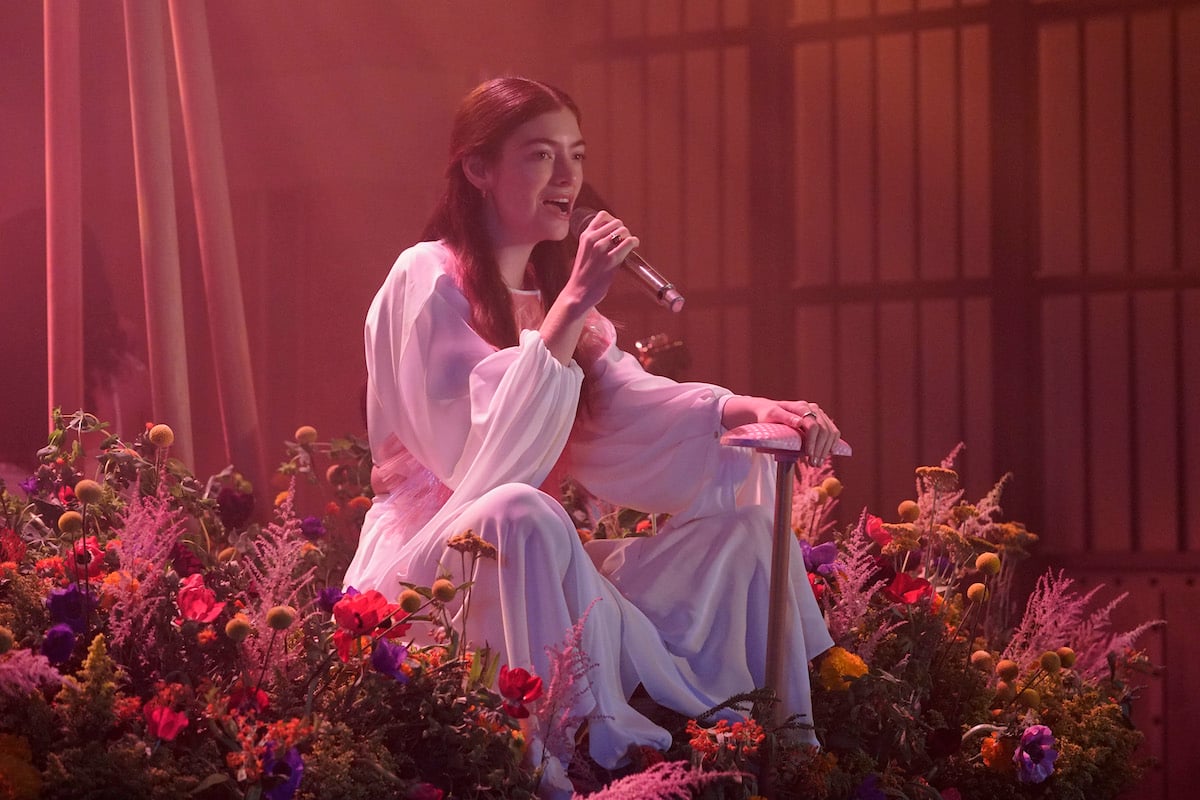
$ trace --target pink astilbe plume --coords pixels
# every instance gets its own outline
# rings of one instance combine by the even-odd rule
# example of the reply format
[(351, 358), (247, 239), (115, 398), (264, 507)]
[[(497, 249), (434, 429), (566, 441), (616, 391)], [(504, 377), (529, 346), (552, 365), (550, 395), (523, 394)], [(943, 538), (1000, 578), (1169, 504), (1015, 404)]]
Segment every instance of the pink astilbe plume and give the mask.
[(161, 615), (162, 604), (172, 602), (173, 592), (168, 588), (166, 579), (173, 549), (185, 527), (182, 513), (171, 506), (165, 480), (160, 479), (158, 494), (138, 497), (130, 501), (122, 513), (124, 522), (120, 535), (118, 579), (113, 589), (114, 600), (109, 615), (109, 628), (113, 652), (127, 652), (131, 661), (147, 666), (157, 652), (156, 621)]
[[(836, 643), (847, 646), (856, 641), (864, 625), (871, 600), (884, 585), (886, 581), (873, 579), (878, 569), (872, 551), (874, 543), (866, 531), (868, 513), (864, 510), (860, 515), (859, 522), (843, 544), (843, 548), (833, 566), (837, 582), (837, 602), (831, 603), (826, 612), (826, 620), (832, 637)], [(875, 630), (869, 634), (869, 654), (856, 645), (855, 649), (865, 660), (869, 658), (878, 642), (886, 635), (887, 630)]]
[(538, 706), (537, 713), (543, 727), (543, 739), (546, 753), (558, 759), (565, 769), (569, 766), (574, 755), (574, 733), (587, 718), (572, 713), (579, 701), (589, 690), (586, 675), (598, 665), (592, 661), (582, 646), (583, 632), (591, 610), (601, 598), (596, 598), (567, 632), (560, 648), (547, 647), (546, 651), (550, 659), (550, 679), (546, 692)]
[[(728, 780), (740, 781), (742, 776), (739, 772), (725, 771), (707, 771), (692, 767), (685, 761), (663, 761), (642, 772), (636, 773), (615, 781), (599, 791), (586, 795), (586, 800), (687, 800), (698, 795), (702, 789), (718, 782)], [(585, 796), (576, 794), (574, 800), (584, 800)]]
[[(318, 612), (301, 601), (301, 590), (312, 581), (317, 566), (300, 569), (306, 542), (301, 532), (301, 524), (294, 511), (294, 477), (285, 499), (279, 506), (276, 519), (253, 538), (244, 560), (244, 568), (253, 588), (243, 611), (255, 628), (261, 631), (267, 630), (266, 619), (269, 610), (276, 606), (291, 606), (298, 611), (297, 625), (309, 614)], [(248, 638), (244, 644), (251, 663), (263, 665), (268, 656), (272, 637), (268, 635)], [(280, 648), (276, 642), (271, 653), (272, 665), (281, 669), (304, 656), (299, 648)]]
[(14, 649), (4, 656), (0, 656), (0, 696), (5, 695), (12, 698), (20, 698), (38, 691), (42, 687), (58, 687), (62, 682), (62, 676), (44, 655), (34, 653), (26, 649)]
[(1147, 632), (1164, 624), (1162, 620), (1147, 621), (1126, 632), (1111, 631), (1111, 613), (1128, 594), (1123, 593), (1107, 604), (1088, 613), (1088, 608), (1102, 585), (1082, 595), (1072, 590), (1074, 581), (1061, 572), (1048, 571), (1039, 580), (1027, 603), (1025, 615), (1002, 656), (1013, 660), (1024, 669), (1039, 659), (1044, 652), (1068, 645), (1077, 652), (1073, 670), (1085, 680), (1094, 681), (1108, 675), (1108, 653), (1120, 653), (1130, 648)]

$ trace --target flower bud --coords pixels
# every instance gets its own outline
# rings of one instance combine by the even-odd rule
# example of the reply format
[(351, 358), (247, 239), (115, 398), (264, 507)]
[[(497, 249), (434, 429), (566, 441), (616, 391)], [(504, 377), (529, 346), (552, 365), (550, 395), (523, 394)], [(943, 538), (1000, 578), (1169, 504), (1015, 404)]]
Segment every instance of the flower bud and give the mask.
[(1020, 670), (1019, 666), (1013, 661), (1009, 659), (1002, 659), (996, 666), (996, 673), (1002, 680), (1010, 682), (1014, 680), (1019, 674)]
[(969, 586), (966, 595), (971, 602), (982, 603), (988, 599), (988, 591), (986, 585), (982, 583), (974, 583)]
[(226, 623), (225, 630), (226, 635), (232, 640), (239, 643), (245, 640), (252, 632), (253, 628), (248, 618), (241, 614), (237, 614)]
[(1061, 662), (1061, 666), (1068, 669), (1072, 667), (1076, 660), (1076, 653), (1070, 647), (1064, 646), (1057, 649), (1056, 653), (1058, 654)]
[(103, 487), (95, 481), (88, 479), (83, 479), (76, 483), (74, 489), (75, 495), (82, 502), (86, 504), (92, 504), (99, 503), (103, 498)]
[(917, 503), (911, 500), (904, 500), (897, 506), (897, 511), (901, 522), (915, 522), (919, 517), (920, 513), (920, 509)]
[(456, 594), (456, 588), (452, 582), (443, 578), (435, 581), (431, 587), (434, 598), (443, 603), (449, 602), (453, 600)]
[(970, 659), (970, 663), (976, 668), (984, 672), (990, 673), (994, 668), (994, 660), (990, 652), (983, 649), (972, 652)]
[(835, 498), (839, 496), (843, 489), (843, 484), (838, 478), (831, 476), (825, 479), (821, 485), (824, 489), (830, 498)]
[(299, 427), (295, 432), (294, 437), (297, 442), (302, 445), (310, 445), (316, 442), (318, 437), (316, 429), (312, 426), (308, 425), (304, 425)]
[(1042, 669), (1051, 674), (1055, 674), (1061, 670), (1062, 666), (1062, 661), (1059, 655), (1056, 651), (1046, 651), (1040, 658), (1040, 665)]
[(1000, 557), (995, 553), (987, 552), (979, 555), (976, 559), (975, 563), (976, 569), (990, 575), (996, 575), (1000, 572), (1001, 566), (1001, 562)]
[(64, 533), (76, 533), (82, 530), (83, 526), (83, 516), (78, 512), (71, 510), (65, 512), (59, 517), (58, 524), (59, 529)]
[(149, 431), (148, 438), (156, 447), (163, 448), (169, 447), (174, 441), (175, 436), (173, 431), (168, 425), (160, 423), (153, 426)]
[(15, 638), (10, 629), (6, 627), (0, 626), (0, 655), (7, 653), (13, 646), (15, 642)]
[(405, 613), (412, 614), (419, 610), (425, 600), (419, 593), (411, 589), (406, 589), (399, 594), (399, 604), (401, 608)]
[(267, 626), (277, 631), (287, 630), (295, 621), (297, 612), (293, 607), (285, 605), (275, 606), (268, 610), (266, 617)]

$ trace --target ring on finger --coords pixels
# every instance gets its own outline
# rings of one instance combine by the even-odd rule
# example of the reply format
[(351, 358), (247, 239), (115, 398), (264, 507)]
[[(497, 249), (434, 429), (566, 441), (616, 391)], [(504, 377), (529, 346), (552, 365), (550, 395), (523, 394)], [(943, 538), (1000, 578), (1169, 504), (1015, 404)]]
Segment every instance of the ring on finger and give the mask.
[(609, 239), (613, 243), (614, 247), (622, 241), (623, 237), (618, 233), (615, 232), (610, 235)]
[(811, 417), (815, 419), (817, 418), (817, 414), (811, 410), (799, 416), (801, 420), (807, 417)]

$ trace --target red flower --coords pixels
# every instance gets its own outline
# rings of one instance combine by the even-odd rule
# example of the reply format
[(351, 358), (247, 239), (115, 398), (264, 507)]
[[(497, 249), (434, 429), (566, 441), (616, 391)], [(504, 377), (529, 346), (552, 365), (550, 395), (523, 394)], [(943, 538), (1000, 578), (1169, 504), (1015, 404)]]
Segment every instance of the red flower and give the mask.
[(269, 704), (269, 698), (266, 692), (256, 687), (250, 687), (242, 683), (240, 683), (231, 690), (228, 697), (229, 707), (232, 710), (264, 712)]
[(809, 582), (816, 600), (820, 601), (827, 588), (823, 582), (817, 580), (816, 574), (812, 572), (807, 573)]
[(10, 527), (2, 527), (0, 531), (0, 562), (20, 562), (24, 559), (27, 549), (26, 544)]
[(898, 573), (889, 586), (883, 590), (884, 595), (893, 602), (911, 605), (932, 594), (932, 586), (928, 580), (921, 578), (915, 578), (905, 573)]
[(332, 639), (339, 657), (343, 663), (348, 663), (354, 655), (363, 655), (369, 652), (370, 639), (352, 633), (348, 631), (340, 629), (334, 632)]
[(199, 573), (193, 573), (184, 579), (178, 593), (177, 602), (183, 619), (193, 620), (203, 623), (212, 622), (224, 608), (225, 602), (215, 602), (215, 593), (204, 585), (203, 576)]
[(399, 608), (398, 605), (389, 604), (384, 596), (376, 590), (369, 590), (359, 594), (345, 596), (334, 605), (333, 612), (335, 620), (340, 627), (356, 635), (368, 634)]
[(543, 691), (543, 683), (541, 678), (531, 674), (523, 668), (510, 669), (505, 664), (501, 669), (499, 674), (498, 685), (500, 692), (505, 701), (503, 705), (505, 711), (512, 717), (520, 719), (529, 717), (529, 712), (525, 705), (539, 698)]
[(91, 579), (97, 579), (102, 573), (104, 553), (101, 549), (95, 536), (89, 536), (74, 542), (71, 553), (64, 559), (64, 567), (66, 572), (73, 580), (78, 581), (84, 578)]
[(883, 521), (880, 517), (873, 515), (867, 515), (866, 526), (866, 534), (882, 548), (891, 542), (892, 536), (883, 527)]
[(410, 788), (405, 796), (405, 800), (442, 800), (444, 794), (442, 790), (436, 787), (431, 784), (422, 782), (415, 785)]
[(147, 733), (152, 737), (166, 741), (173, 741), (182, 730), (187, 727), (189, 721), (187, 716), (184, 712), (174, 711), (168, 707), (152, 701), (144, 706), (143, 713), (147, 726)]

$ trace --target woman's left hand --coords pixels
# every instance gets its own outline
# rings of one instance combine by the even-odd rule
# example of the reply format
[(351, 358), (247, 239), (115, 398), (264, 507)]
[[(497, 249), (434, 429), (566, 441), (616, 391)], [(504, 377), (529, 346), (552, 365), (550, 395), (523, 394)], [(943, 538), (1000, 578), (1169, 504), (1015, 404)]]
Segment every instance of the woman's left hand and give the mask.
[(801, 400), (795, 401), (776, 401), (763, 398), (735, 395), (726, 402), (722, 423), (728, 429), (752, 422), (765, 422), (783, 424), (800, 431), (806, 458), (812, 466), (819, 466), (825, 462), (840, 437), (840, 431), (831, 418), (815, 403)]

